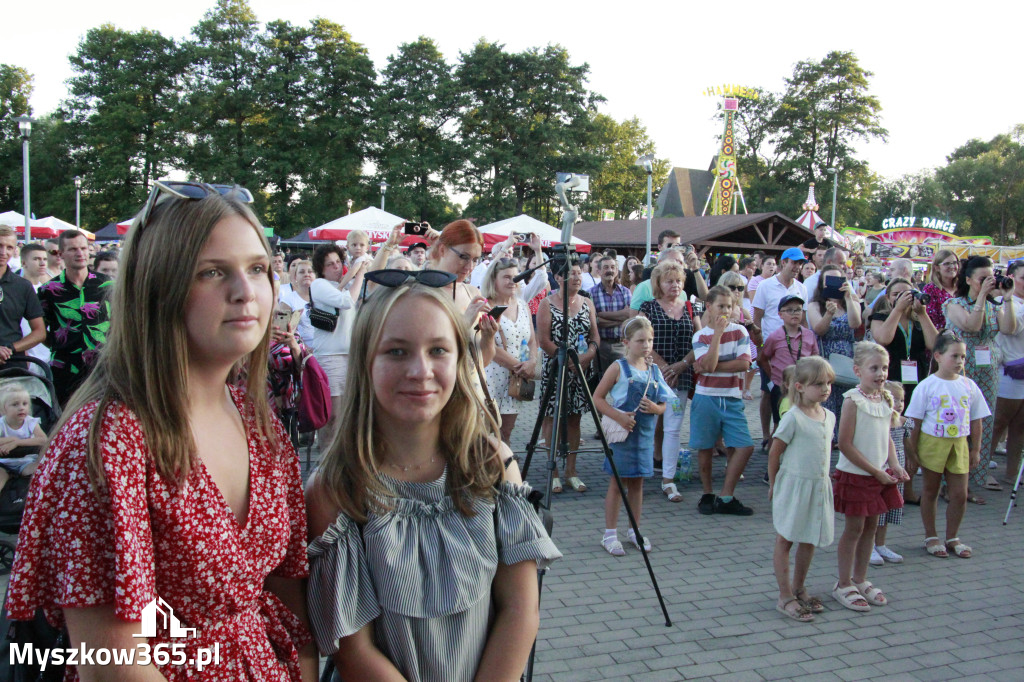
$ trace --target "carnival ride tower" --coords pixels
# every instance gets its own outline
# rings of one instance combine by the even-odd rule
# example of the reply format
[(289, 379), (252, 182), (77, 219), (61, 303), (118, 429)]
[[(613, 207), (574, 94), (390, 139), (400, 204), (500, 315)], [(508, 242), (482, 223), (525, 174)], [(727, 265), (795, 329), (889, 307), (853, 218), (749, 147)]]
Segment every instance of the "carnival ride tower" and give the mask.
[(739, 99), (735, 97), (725, 97), (723, 101), (723, 110), (725, 117), (725, 123), (721, 146), (713, 169), (714, 177), (712, 188), (702, 214), (708, 215), (708, 207), (711, 207), (710, 215), (725, 215), (737, 213), (739, 201), (743, 204), (744, 213), (748, 213), (740, 184), (736, 156), (736, 146), (734, 132), (734, 117), (738, 107)]

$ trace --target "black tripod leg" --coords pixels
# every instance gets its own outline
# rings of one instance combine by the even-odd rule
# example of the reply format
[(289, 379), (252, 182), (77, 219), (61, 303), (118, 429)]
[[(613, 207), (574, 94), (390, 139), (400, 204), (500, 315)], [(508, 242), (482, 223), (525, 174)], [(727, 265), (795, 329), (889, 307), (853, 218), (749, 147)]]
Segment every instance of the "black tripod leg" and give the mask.
[(1022, 458), (1017, 474), (1014, 486), (1011, 492), (1010, 500), (1008, 505), (1006, 514), (1004, 518), (1003, 525), (1007, 525), (1013, 507), (1016, 506), (1016, 500), (1019, 488), (1021, 487), (1022, 476), (1024, 476), (1024, 458)]
[(665, 601), (661, 592), (646, 550), (644, 540), (639, 530), (637, 521), (630, 506), (625, 488), (619, 475), (613, 457), (612, 451), (607, 441), (601, 423), (600, 418), (593, 401), (593, 397), (584, 379), (577, 352), (573, 349), (569, 349), (569, 355), (582, 381), (585, 395), (591, 411), (604, 452), (623, 501), (627, 516), (641, 550), (652, 584), (665, 618), (665, 623), (668, 628), (672, 625)]
[(526, 447), (526, 455), (521, 472), (524, 481), (527, 477), (529, 468), (538, 442), (542, 427), (547, 404), (553, 397), (557, 382), (553, 381), (549, 381), (539, 403), (538, 415), (535, 421), (531, 437)]

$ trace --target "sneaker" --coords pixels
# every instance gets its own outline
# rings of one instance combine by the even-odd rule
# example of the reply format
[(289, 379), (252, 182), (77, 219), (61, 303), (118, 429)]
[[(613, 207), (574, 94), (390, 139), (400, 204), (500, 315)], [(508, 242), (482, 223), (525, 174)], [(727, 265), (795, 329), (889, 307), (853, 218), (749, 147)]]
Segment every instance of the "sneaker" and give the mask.
[(998, 468), (998, 464), (994, 461), (990, 461), (988, 465), (989, 470), (990, 469), (994, 469)]
[(716, 512), (715, 506), (716, 496), (712, 493), (702, 495), (697, 506), (699, 513), (706, 515), (710, 515)]
[(877, 547), (873, 547), (869, 564), (875, 566), (881, 566), (884, 564), (884, 560), (880, 554)]
[(770, 485), (769, 474), (766, 470), (762, 478), (762, 482), (766, 485)]
[(894, 563), (903, 563), (903, 557), (899, 554), (891, 550), (884, 545), (882, 546), (878, 546), (874, 548), (873, 556), (874, 558), (874, 552), (887, 562)]
[(716, 497), (714, 501), (714, 513), (721, 514), (725, 514), (743, 516), (750, 516), (754, 514), (753, 509), (745, 506), (735, 497), (727, 503), (722, 501), (720, 497)]

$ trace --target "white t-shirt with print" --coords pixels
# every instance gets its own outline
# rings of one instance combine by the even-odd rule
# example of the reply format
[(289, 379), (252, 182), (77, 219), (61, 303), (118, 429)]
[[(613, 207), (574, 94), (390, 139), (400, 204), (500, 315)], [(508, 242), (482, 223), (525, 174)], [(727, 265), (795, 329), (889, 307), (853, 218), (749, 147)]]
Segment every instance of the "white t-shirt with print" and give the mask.
[(991, 412), (980, 389), (972, 379), (961, 376), (953, 380), (944, 380), (933, 374), (928, 377), (915, 388), (909, 406), (906, 411), (906, 417), (922, 421), (921, 433), (935, 437), (956, 438), (970, 435), (970, 421), (990, 416)]

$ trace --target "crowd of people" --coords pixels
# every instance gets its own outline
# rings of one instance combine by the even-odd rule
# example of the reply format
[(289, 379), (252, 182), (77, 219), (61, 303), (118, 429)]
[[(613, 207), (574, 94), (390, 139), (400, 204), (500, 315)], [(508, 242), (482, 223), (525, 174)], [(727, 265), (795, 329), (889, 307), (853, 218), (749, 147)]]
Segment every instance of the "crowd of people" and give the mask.
[[(659, 476), (665, 502), (680, 503), (680, 457), (692, 451), (700, 480), (699, 514), (752, 515), (735, 494), (757, 442), (744, 412), (753, 381), (760, 379), (760, 447), (770, 454), (765, 479), (772, 500), (780, 613), (807, 622), (824, 608), (803, 584), (815, 549), (833, 541), (834, 512), (845, 514), (833, 598), (856, 612), (887, 604), (885, 593), (867, 580), (868, 565), (903, 560), (885, 545), (886, 527), (901, 521), (904, 502), (920, 505), (928, 555), (970, 557), (972, 549), (957, 537), (967, 502), (984, 502), (968, 485), (1000, 489), (989, 463), (1008, 426), (1024, 412), (1024, 261), (1011, 264), (1000, 289), (990, 260), (939, 251), (925, 286), (907, 260), (867, 269), (816, 229), (815, 237), (778, 255), (720, 256), (710, 263), (671, 230), (659, 234), (656, 263), (604, 250), (555, 268), (545, 264), (539, 237), (512, 235), (485, 256), (483, 235), (469, 220), (458, 220), (406, 247), (402, 223), (375, 252), (365, 232), (296, 255), (272, 251), (244, 189), (189, 183), (157, 183), (119, 255), (97, 254), (80, 232), (68, 231), (50, 247), (23, 246), (19, 276), (11, 265), (17, 239), (0, 228), (0, 365), (44, 344), (63, 414), (36, 466), (8, 597), (11, 618), (30, 621), (39, 609), (77, 645), (132, 649), (142, 611), (159, 595), (197, 634), (184, 645), (189, 655), (219, 643), (221, 659), (208, 679), (314, 680), (318, 653), (330, 656), (342, 679), (519, 679), (538, 629), (537, 568), (561, 557), (538, 518), (509, 444), (523, 402), (541, 399), (542, 438), (551, 443), (555, 409), (563, 409), (568, 455), (552, 475), (551, 492), (588, 490), (578, 468), (583, 415), (593, 406), (601, 416), (615, 466), (638, 524), (642, 521), (643, 479)], [(284, 426), (296, 409), (310, 357), (323, 371), (331, 399), (330, 418), (316, 434), (322, 458), (303, 489), (294, 436)], [(41, 442), (20, 395), (2, 395), (4, 437)], [(614, 557), (626, 554), (617, 529), (622, 498), (609, 478), (601, 546)], [(553, 398), (559, 346), (565, 344), (579, 357), (561, 402)], [(187, 679), (182, 665), (154, 661), (144, 672), (154, 679)], [(1005, 481), (1016, 475), (1022, 436), (1009, 428)], [(629, 528), (627, 543), (652, 552), (655, 539)], [(944, 540), (935, 528), (939, 495), (948, 499)], [(711, 473), (715, 456), (726, 457), (725, 477), (716, 491)]]

